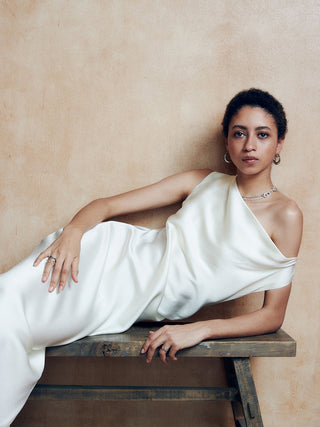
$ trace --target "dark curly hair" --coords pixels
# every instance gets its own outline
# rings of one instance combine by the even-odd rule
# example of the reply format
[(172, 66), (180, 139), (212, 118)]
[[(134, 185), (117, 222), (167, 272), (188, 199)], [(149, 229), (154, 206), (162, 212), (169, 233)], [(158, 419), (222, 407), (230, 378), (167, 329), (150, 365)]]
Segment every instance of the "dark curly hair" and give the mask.
[(244, 106), (259, 107), (263, 109), (274, 118), (278, 132), (278, 139), (283, 139), (287, 131), (287, 121), (285, 112), (281, 103), (270, 94), (259, 89), (251, 88), (251, 89), (242, 91), (233, 97), (227, 106), (222, 123), (224, 137), (227, 137), (230, 122), (233, 116)]

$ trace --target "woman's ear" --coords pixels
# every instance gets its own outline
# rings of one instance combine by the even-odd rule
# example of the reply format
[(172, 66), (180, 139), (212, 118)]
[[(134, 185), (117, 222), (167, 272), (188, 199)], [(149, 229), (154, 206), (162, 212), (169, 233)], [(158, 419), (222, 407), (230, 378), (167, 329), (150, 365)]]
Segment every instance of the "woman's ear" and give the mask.
[(286, 138), (281, 138), (283, 139), (279, 139), (277, 143), (276, 152), (278, 154), (280, 153), (283, 147), (283, 146), (285, 139)]

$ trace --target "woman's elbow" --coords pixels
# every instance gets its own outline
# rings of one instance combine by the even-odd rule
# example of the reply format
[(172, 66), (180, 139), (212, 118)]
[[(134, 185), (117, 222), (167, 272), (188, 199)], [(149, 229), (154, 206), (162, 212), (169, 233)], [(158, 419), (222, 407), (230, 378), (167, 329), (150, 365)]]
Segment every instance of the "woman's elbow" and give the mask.
[(269, 332), (275, 332), (279, 330), (282, 326), (283, 322), (283, 318), (280, 322), (279, 320), (274, 322), (271, 328), (271, 331)]
[(267, 332), (271, 332), (269, 333), (275, 332), (281, 328), (284, 321), (285, 314), (275, 310), (266, 310), (266, 316), (265, 323), (266, 321)]

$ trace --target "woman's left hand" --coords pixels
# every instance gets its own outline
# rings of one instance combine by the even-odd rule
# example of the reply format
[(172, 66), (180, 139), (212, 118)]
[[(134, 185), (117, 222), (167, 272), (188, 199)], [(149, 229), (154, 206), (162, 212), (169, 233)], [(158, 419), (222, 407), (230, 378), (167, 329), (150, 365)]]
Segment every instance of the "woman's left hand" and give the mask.
[(159, 350), (159, 354), (161, 361), (165, 364), (167, 364), (166, 356), (168, 355), (172, 360), (177, 360), (176, 354), (178, 350), (196, 345), (206, 338), (207, 329), (204, 322), (195, 322), (195, 323), (176, 325), (166, 325), (154, 332), (150, 330), (149, 336), (142, 348), (141, 353), (146, 355), (146, 359), (147, 363), (150, 363), (157, 348), (161, 347)]

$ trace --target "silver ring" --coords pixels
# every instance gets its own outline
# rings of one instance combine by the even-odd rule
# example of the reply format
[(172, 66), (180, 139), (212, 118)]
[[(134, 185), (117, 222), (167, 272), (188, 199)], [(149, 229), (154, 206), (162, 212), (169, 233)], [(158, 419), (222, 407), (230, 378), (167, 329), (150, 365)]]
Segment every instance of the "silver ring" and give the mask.
[(169, 349), (170, 348), (167, 348), (163, 345), (161, 348), (162, 351), (163, 349), (166, 353)]
[(47, 262), (54, 262), (52, 263), (56, 264), (56, 260), (57, 261), (55, 257), (51, 256), (49, 256)]

